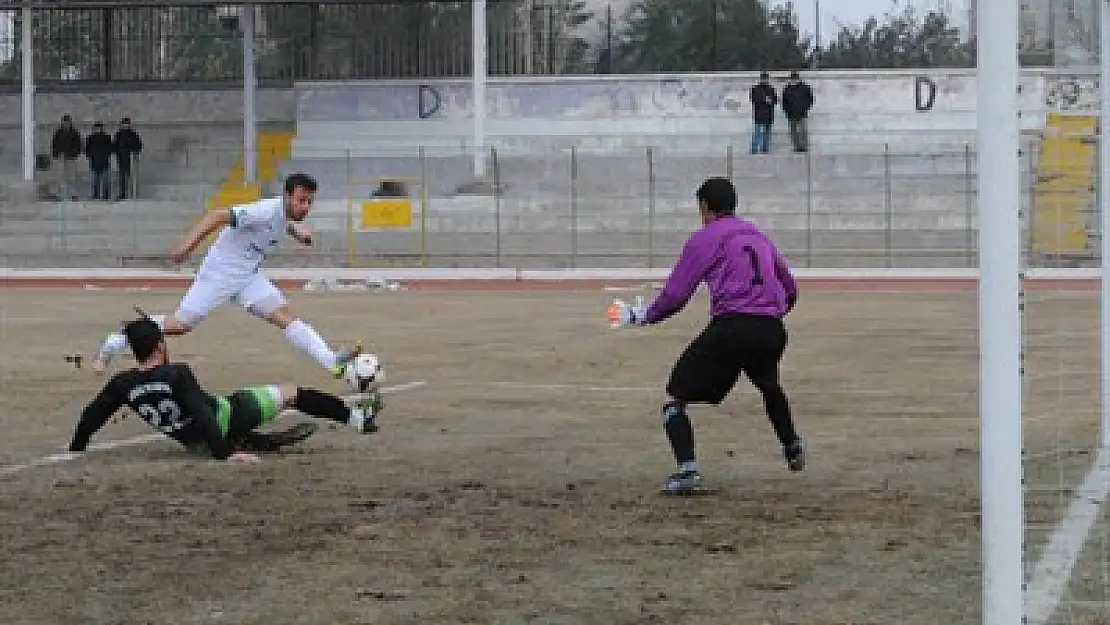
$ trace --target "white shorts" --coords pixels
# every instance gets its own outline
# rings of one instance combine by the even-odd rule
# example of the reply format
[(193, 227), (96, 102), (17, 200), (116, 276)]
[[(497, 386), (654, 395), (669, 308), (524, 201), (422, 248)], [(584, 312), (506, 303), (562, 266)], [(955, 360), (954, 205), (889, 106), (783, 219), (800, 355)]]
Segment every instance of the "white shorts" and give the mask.
[(182, 323), (194, 328), (213, 310), (231, 301), (235, 302), (252, 314), (260, 316), (271, 314), (286, 304), (285, 296), (272, 282), (261, 274), (257, 273), (241, 278), (237, 277), (232, 278), (208, 275), (198, 275), (180, 302), (175, 317)]

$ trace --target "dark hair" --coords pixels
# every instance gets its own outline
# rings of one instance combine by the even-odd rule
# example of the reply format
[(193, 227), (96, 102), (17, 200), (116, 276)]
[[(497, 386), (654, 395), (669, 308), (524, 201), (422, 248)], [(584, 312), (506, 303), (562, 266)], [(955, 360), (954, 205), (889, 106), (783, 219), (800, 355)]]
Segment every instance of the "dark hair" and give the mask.
[(164, 339), (163, 331), (152, 319), (145, 317), (127, 323), (123, 329), (123, 334), (127, 339), (135, 359), (140, 362), (148, 360)]
[(308, 174), (302, 172), (298, 172), (289, 175), (285, 178), (284, 185), (284, 191), (286, 195), (290, 195), (298, 188), (304, 189), (312, 193), (316, 192), (318, 188), (318, 184), (315, 178)]
[(697, 190), (696, 197), (699, 202), (704, 202), (708, 210), (718, 215), (735, 215), (737, 204), (737, 196), (734, 186), (728, 179), (721, 177), (714, 177), (706, 180)]

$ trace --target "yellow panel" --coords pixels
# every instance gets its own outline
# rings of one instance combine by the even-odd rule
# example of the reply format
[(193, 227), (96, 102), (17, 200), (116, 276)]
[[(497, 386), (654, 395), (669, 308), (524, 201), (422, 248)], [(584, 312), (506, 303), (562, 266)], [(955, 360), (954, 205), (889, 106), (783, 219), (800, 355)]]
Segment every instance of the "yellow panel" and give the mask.
[(1095, 151), (1091, 140), (1097, 133), (1098, 117), (1087, 115), (1069, 115), (1050, 113), (1047, 117), (1045, 130), (1041, 142), (1041, 155), (1035, 192), (1033, 239), (1034, 251), (1046, 254), (1072, 254), (1086, 252), (1089, 236), (1087, 229), (1087, 214), (1093, 201), (1092, 185)]
[(1089, 235), (1086, 229), (1076, 228), (1063, 229), (1051, 228), (1039, 228), (1034, 232), (1039, 242), (1039, 252), (1043, 254), (1076, 254), (1085, 251)]
[(390, 199), (365, 200), (361, 205), (360, 229), (387, 228), (407, 228), (412, 226), (412, 202), (407, 199)]
[(207, 209), (229, 208), (238, 205), (256, 201), (261, 198), (261, 187), (257, 184), (247, 184), (243, 185), (224, 185), (207, 201)]
[[(291, 148), (295, 132), (260, 132), (257, 137), (256, 160), (258, 179), (260, 183), (269, 183), (276, 179), (281, 163), (291, 155)], [(206, 210), (225, 208), (258, 200), (261, 196), (260, 184), (244, 184), (244, 161), (241, 157), (228, 171), (220, 187), (206, 202)]]
[(1061, 202), (1056, 204), (1038, 205), (1039, 216), (1035, 221), (1037, 227), (1049, 230), (1053, 227), (1064, 229), (1079, 227), (1085, 227), (1086, 221), (1083, 215), (1074, 205), (1070, 206), (1066, 203)]

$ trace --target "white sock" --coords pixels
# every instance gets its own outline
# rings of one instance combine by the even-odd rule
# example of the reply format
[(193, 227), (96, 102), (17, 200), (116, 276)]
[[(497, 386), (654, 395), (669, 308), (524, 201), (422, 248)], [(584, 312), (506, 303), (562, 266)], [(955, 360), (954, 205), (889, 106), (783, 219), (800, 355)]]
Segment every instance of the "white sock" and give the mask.
[(98, 360), (105, 363), (109, 362), (112, 358), (125, 350), (128, 346), (128, 341), (122, 332), (113, 332), (106, 337), (99, 347), (97, 356)]
[(366, 415), (363, 409), (358, 407), (352, 407), (350, 410), (350, 414), (348, 423), (351, 427), (358, 428), (362, 427), (366, 420)]
[[(107, 363), (114, 356), (124, 351), (128, 348), (128, 341), (122, 332), (113, 332), (103, 341), (98, 351), (98, 359), (103, 362)], [(166, 315), (152, 315), (151, 319), (157, 324), (159, 328), (164, 328), (166, 319)]]
[(695, 461), (688, 461), (681, 464), (681, 471), (686, 472), (692, 472), (697, 470), (696, 463)]
[(308, 324), (300, 319), (295, 319), (285, 330), (285, 336), (288, 342), (297, 349), (309, 355), (325, 369), (330, 370), (336, 366), (338, 358), (337, 354), (333, 351), (322, 337)]

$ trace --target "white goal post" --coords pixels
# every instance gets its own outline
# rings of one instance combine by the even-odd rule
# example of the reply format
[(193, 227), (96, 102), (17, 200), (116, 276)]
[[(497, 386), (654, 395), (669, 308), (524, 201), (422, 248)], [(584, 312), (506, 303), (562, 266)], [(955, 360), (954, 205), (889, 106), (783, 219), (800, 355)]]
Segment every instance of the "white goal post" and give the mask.
[(1022, 412), (1021, 325), (1021, 216), (1018, 35), (1019, 29), (1019, 6), (1012, 0), (980, 0), (978, 21), (977, 100), (979, 263), (980, 405), (982, 519), (982, 617), (984, 625), (1022, 625), (1024, 617)]

